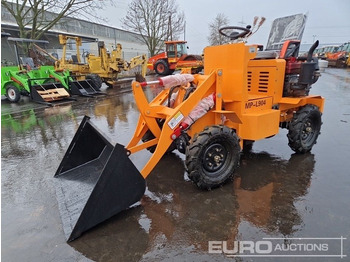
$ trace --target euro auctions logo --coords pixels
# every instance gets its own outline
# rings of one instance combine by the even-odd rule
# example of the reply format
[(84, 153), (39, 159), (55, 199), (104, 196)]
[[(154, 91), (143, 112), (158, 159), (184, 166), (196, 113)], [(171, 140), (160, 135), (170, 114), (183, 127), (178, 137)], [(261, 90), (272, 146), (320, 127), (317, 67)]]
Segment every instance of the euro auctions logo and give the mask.
[(213, 254), (223, 254), (228, 257), (330, 257), (344, 258), (348, 256), (343, 253), (344, 240), (347, 238), (339, 237), (341, 238), (264, 238), (258, 241), (251, 241), (247, 240), (243, 241), (208, 241), (208, 253)]
[(234, 247), (229, 247), (227, 241), (209, 241), (209, 253), (223, 253), (228, 255), (243, 254), (249, 253), (250, 254), (271, 254), (273, 251), (273, 246), (271, 241), (256, 241), (258, 242), (250, 241), (234, 241), (233, 246)]

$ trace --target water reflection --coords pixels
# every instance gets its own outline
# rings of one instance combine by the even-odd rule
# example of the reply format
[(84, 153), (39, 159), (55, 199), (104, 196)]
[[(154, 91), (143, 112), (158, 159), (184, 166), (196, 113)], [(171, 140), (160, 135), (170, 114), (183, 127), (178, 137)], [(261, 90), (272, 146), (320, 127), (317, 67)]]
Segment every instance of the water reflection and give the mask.
[(121, 97), (117, 96), (113, 96), (115, 97), (108, 97), (96, 103), (94, 110), (94, 114), (97, 118), (98, 117), (104, 116), (106, 118), (107, 122), (109, 128), (114, 129), (117, 118), (121, 121), (124, 122), (128, 122), (127, 115), (127, 113), (132, 103), (130, 99), (125, 99), (128, 97), (126, 96)]
[[(138, 109), (133, 95), (130, 88), (122, 89), (116, 89), (108, 90), (108, 97), (107, 97), (96, 102), (93, 113), (98, 119), (102, 117), (106, 119), (109, 128), (113, 131), (118, 127), (118, 122), (127, 123), (133, 122), (128, 118), (130, 112), (138, 113)], [(149, 102), (163, 89), (157, 85), (144, 88), (144, 92)]]
[(76, 118), (71, 105), (64, 105), (66, 106), (61, 106), (46, 108), (42, 110), (38, 111), (31, 109), (17, 113), (11, 114), (5, 114), (1, 116), (2, 153), (2, 157), (5, 158), (10, 156), (21, 157), (28, 156), (27, 153), (34, 153), (40, 149), (37, 144), (42, 145), (46, 148), (53, 144), (57, 144), (60, 149), (63, 150), (65, 146), (67, 138), (66, 130), (68, 125), (67, 120), (74, 121), (76, 128), (79, 124)]
[(302, 220), (295, 205), (302, 197), (306, 195), (311, 182), (311, 177), (314, 170), (315, 161), (313, 154), (300, 155), (296, 154), (292, 155), (288, 161), (272, 156), (267, 153), (252, 153), (243, 158), (239, 172), (241, 175), (234, 183), (235, 190), (239, 206), (238, 210), (242, 221), (246, 221), (273, 234), (281, 234), (284, 236), (290, 236), (298, 230), (302, 224)]
[[(242, 159), (241, 166), (234, 181), (220, 188), (210, 191), (203, 191), (198, 189), (183, 176), (185, 172), (182, 159), (175, 154), (169, 154), (164, 156), (147, 180), (148, 189), (139, 206), (120, 214), (106, 223), (87, 233), (75, 241), (71, 245), (90, 258), (99, 261), (128, 261), (137, 261), (142, 258), (167, 257), (164, 249), (170, 251), (186, 249), (189, 255), (193, 254), (194, 259), (198, 253), (207, 254), (209, 240), (227, 241), (232, 246), (234, 241), (245, 235), (244, 228), (240, 224), (247, 224), (258, 229), (262, 237), (269, 235), (276, 235), (291, 236), (302, 227), (303, 222), (296, 205), (307, 193), (310, 185), (315, 162), (313, 154), (301, 155), (293, 155), (287, 160), (262, 152), (246, 154)], [(103, 245), (95, 245), (102, 241)]]

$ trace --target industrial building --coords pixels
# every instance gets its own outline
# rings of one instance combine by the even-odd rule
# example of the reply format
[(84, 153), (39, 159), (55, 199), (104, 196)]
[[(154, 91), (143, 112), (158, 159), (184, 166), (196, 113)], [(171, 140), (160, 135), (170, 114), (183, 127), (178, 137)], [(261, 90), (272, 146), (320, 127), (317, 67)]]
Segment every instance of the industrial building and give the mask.
[[(56, 53), (60, 57), (62, 48), (58, 40), (58, 34), (64, 34), (78, 36), (83, 39), (83, 44), (81, 48), (81, 54), (86, 51), (97, 55), (97, 41), (104, 41), (108, 50), (112, 50), (116, 45), (118, 43), (122, 44), (123, 50), (123, 57), (126, 61), (135, 56), (143, 54), (148, 54), (147, 46), (139, 40), (139, 36), (138, 34), (121, 29), (96, 23), (69, 17), (65, 17), (60, 20), (44, 37), (42, 40), (46, 40), (50, 43), (44, 47), (51, 53)], [(19, 33), (18, 26), (13, 16), (3, 7), (1, 10), (1, 29), (2, 33), (8, 33), (13, 37), (19, 37)], [(1, 59), (2, 65), (7, 65), (15, 63), (15, 58), (14, 51), (11, 44), (6, 37), (2, 37), (1, 48)], [(67, 52), (67, 58), (71, 54), (75, 54), (75, 44), (70, 46), (71, 50)]]

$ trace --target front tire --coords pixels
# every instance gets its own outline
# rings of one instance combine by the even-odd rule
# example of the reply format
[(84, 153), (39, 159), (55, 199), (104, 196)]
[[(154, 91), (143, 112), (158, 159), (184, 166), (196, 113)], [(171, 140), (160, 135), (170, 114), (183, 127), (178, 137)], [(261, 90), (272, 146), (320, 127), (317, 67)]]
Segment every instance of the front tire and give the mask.
[(195, 136), (191, 144), (186, 148), (186, 166), (189, 178), (199, 187), (203, 189), (210, 189), (224, 184), (228, 179), (232, 177), (239, 164), (240, 154), (241, 149), (239, 143), (239, 139), (234, 130), (231, 129), (225, 126), (212, 126), (206, 128), (201, 132)]
[(6, 88), (6, 96), (9, 101), (13, 103), (17, 103), (20, 99), (21, 95), (20, 92), (17, 87), (16, 87), (12, 85), (11, 85)]
[(287, 135), (289, 141), (289, 145), (291, 149), (297, 153), (306, 153), (310, 151), (316, 142), (319, 135), (322, 123), (321, 118), (321, 113), (317, 106), (308, 104), (297, 111), (294, 115), (292, 120), (288, 126), (289, 131)]

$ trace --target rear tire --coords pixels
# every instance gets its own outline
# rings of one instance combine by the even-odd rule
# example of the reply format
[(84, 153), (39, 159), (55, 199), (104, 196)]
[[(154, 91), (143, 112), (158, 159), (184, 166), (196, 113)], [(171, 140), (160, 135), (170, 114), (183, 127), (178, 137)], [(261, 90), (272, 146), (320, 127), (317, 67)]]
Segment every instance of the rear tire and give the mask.
[(11, 85), (6, 88), (6, 96), (9, 101), (13, 103), (17, 103), (20, 99), (21, 95), (20, 92), (17, 87), (16, 87), (12, 85)]
[(96, 74), (90, 74), (86, 76), (86, 79), (89, 79), (94, 83), (95, 87), (96, 90), (100, 90), (102, 86), (103, 81), (102, 80), (100, 76)]
[[(155, 137), (151, 131), (152, 130), (147, 130), (143, 137), (141, 138), (142, 142), (146, 142), (151, 140), (155, 138)], [(167, 150), (166, 153), (170, 153), (176, 149), (176, 142), (175, 144), (174, 140)], [(154, 145), (147, 148), (148, 151), (153, 154), (154, 153), (157, 146), (158, 145)], [(161, 129), (163, 125), (165, 123), (158, 120), (158, 125)]]
[(288, 126), (289, 131), (287, 135), (289, 141), (289, 145), (291, 149), (297, 153), (305, 153), (311, 151), (313, 146), (316, 142), (319, 135), (322, 123), (321, 118), (321, 113), (317, 106), (308, 104), (304, 106), (295, 113), (292, 120)]
[(164, 60), (160, 60), (156, 62), (154, 68), (157, 74), (160, 75), (165, 76), (171, 74), (171, 69), (170, 71), (168, 63)]
[(241, 149), (239, 143), (239, 139), (234, 130), (231, 129), (225, 126), (212, 126), (206, 128), (201, 132), (195, 136), (191, 144), (186, 148), (186, 166), (189, 178), (199, 187), (203, 189), (209, 189), (220, 186), (233, 176), (233, 174), (239, 165), (240, 153)]

